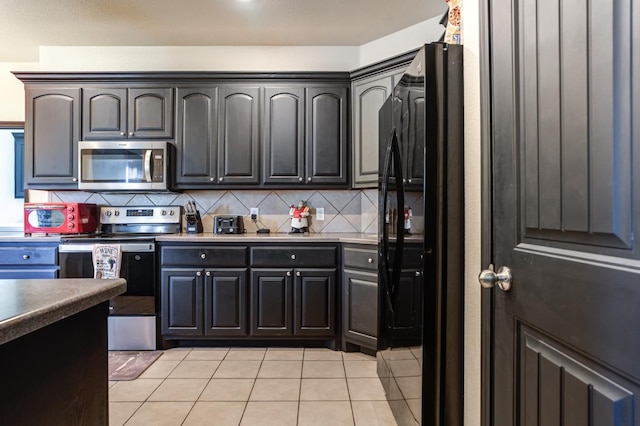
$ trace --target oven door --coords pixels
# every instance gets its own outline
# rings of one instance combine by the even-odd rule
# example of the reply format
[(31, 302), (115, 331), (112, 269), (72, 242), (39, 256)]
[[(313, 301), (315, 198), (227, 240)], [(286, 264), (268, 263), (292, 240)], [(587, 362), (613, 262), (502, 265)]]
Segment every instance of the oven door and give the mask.
[[(120, 276), (127, 280), (127, 289), (125, 293), (110, 300), (109, 309), (109, 350), (156, 350), (156, 314), (157, 310), (155, 280), (155, 243), (121, 243), (122, 258)], [(92, 255), (93, 243), (61, 243), (59, 248), (60, 278), (94, 278)], [(100, 243), (109, 243), (101, 239)]]

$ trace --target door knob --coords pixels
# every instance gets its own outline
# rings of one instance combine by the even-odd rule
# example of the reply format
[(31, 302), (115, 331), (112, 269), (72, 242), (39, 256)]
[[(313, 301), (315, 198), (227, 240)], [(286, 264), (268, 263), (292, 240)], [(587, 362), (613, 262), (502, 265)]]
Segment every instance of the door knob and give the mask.
[(499, 288), (503, 291), (509, 291), (511, 287), (512, 276), (511, 272), (509, 268), (505, 266), (500, 267), (496, 273), (492, 264), (491, 264), (488, 269), (481, 271), (478, 277), (479, 282), (483, 288), (492, 288), (497, 283)]

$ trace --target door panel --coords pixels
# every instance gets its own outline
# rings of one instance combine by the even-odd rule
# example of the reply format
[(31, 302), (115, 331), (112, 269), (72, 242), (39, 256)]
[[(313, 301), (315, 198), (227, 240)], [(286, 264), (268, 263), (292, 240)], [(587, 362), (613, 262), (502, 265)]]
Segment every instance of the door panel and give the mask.
[(640, 312), (637, 308), (640, 297), (640, 254), (632, 241), (639, 230), (633, 213), (640, 207), (638, 172), (634, 173), (634, 164), (639, 164), (638, 121), (633, 119), (640, 107), (639, 75), (640, 53), (638, 45), (630, 43), (640, 35), (640, 9), (631, 7), (631, 0), (585, 2), (552, 0), (529, 1), (495, 0), (490, 4), (491, 96), (494, 201), (492, 218), (493, 264), (510, 266), (514, 277), (511, 291), (492, 290), (494, 324), (491, 409), (494, 425), (630, 425), (639, 424), (637, 395), (640, 382), (640, 341), (635, 338)]

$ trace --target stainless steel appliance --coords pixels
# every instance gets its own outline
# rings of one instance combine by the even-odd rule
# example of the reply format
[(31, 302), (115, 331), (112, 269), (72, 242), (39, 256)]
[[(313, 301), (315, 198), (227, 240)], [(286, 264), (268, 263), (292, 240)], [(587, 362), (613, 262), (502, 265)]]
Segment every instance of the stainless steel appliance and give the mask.
[(94, 276), (92, 257), (93, 244), (119, 244), (122, 254), (120, 277), (127, 279), (127, 292), (110, 300), (110, 315), (108, 321), (108, 350), (154, 350), (157, 346), (157, 314), (158, 310), (155, 245), (155, 236), (159, 234), (179, 233), (181, 229), (181, 208), (177, 206), (130, 206), (120, 207), (102, 206), (100, 210), (101, 233), (90, 236), (72, 236), (62, 237), (59, 247), (60, 278), (85, 278)]
[(78, 189), (83, 190), (122, 191), (165, 191), (169, 189), (168, 168), (168, 155), (170, 144), (165, 141), (79, 141), (78, 146), (79, 172)]
[(219, 234), (237, 234), (244, 233), (244, 224), (242, 216), (214, 216), (214, 233)]
[(78, 203), (59, 203), (24, 203), (24, 234), (40, 233), (57, 234), (68, 234), (91, 233), (96, 231), (98, 226), (98, 210), (96, 204)]
[[(463, 117), (462, 46), (433, 43), (422, 47), (379, 112), (380, 167), (379, 184), (379, 319), (377, 363), (378, 373), (399, 426), (419, 424), (440, 426), (462, 425), (463, 357), (463, 272), (464, 268)], [(409, 218), (413, 228), (424, 229), (424, 235), (406, 235)]]

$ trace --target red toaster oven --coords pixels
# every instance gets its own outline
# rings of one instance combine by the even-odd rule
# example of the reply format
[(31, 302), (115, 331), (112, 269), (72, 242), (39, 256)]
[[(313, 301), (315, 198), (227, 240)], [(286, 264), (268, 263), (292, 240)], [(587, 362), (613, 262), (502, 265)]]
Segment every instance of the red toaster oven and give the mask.
[(98, 226), (98, 209), (96, 204), (80, 203), (24, 203), (24, 234), (30, 234), (34, 233), (69, 234), (90, 233), (96, 231)]

